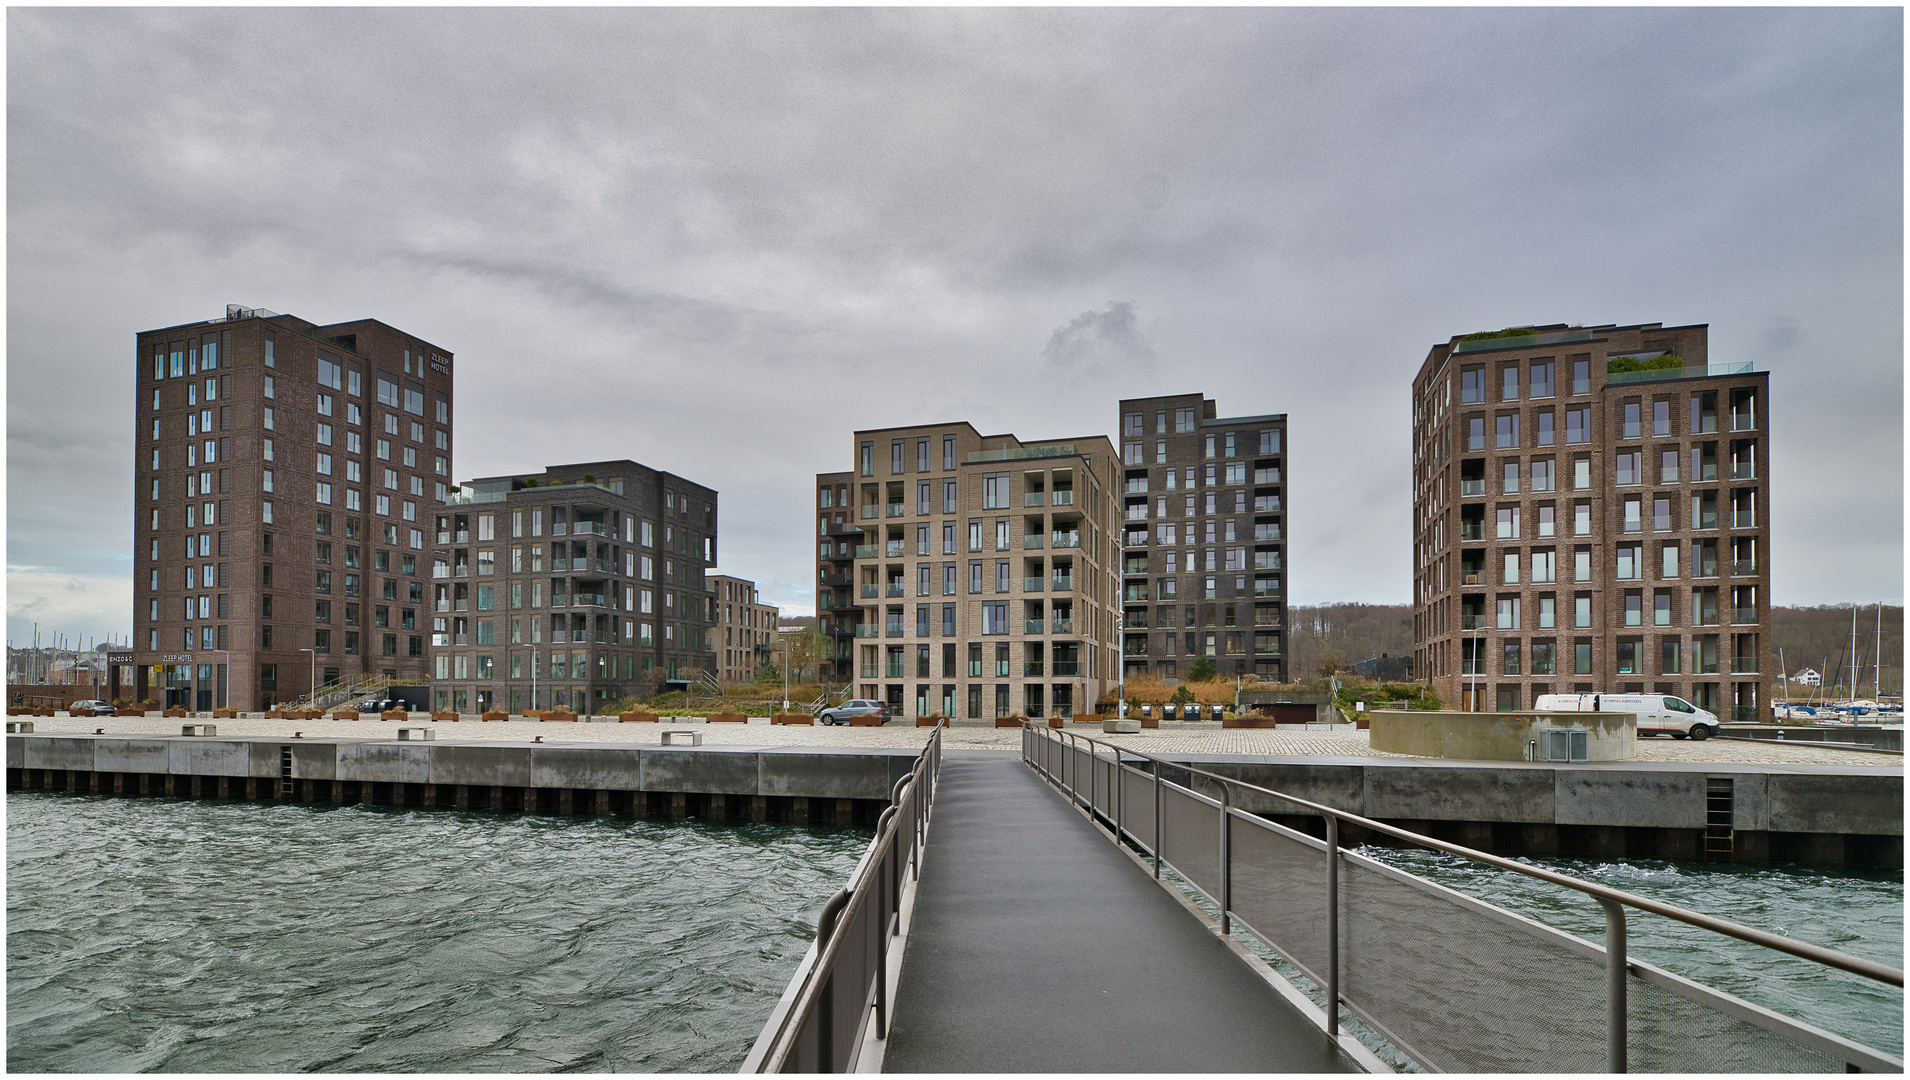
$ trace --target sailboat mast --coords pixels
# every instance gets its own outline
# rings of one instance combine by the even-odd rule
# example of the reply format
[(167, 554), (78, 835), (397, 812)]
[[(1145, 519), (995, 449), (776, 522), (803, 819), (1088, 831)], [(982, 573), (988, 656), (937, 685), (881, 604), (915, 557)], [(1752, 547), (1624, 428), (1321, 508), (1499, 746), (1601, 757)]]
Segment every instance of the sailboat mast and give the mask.
[(1876, 639), (1875, 652), (1873, 658), (1873, 673), (1874, 689), (1873, 698), (1881, 699), (1881, 616), (1882, 606), (1881, 601), (1878, 606), (1876, 628)]

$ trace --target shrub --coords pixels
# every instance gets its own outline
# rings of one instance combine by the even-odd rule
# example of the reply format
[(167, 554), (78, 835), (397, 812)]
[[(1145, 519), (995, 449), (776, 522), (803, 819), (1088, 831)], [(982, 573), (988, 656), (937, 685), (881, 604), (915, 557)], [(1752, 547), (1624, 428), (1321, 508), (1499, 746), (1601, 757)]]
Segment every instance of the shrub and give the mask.
[(1213, 681), (1216, 677), (1217, 669), (1213, 659), (1206, 657), (1198, 658), (1190, 669), (1187, 677), (1189, 682), (1202, 683)]
[(1468, 341), (1518, 337), (1537, 336), (1538, 330), (1533, 327), (1510, 327), (1499, 330), (1470, 333), (1461, 337), (1459, 341)]
[(1609, 374), (1628, 372), (1675, 369), (1684, 367), (1684, 359), (1676, 353), (1667, 353), (1660, 356), (1641, 360), (1631, 356), (1621, 356), (1608, 359), (1607, 369)]

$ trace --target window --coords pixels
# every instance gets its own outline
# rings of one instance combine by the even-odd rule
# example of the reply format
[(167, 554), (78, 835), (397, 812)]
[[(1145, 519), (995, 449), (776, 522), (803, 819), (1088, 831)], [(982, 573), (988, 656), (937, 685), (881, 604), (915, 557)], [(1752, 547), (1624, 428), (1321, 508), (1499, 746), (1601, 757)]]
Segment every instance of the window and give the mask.
[(1191, 433), (1194, 429), (1194, 409), (1189, 408), (1185, 409), (1176, 409), (1175, 414), (1175, 432), (1179, 434)]
[(1590, 593), (1577, 593), (1574, 597), (1574, 627), (1587, 628), (1592, 627), (1592, 601)]
[(905, 446), (905, 440), (892, 440), (891, 451), (891, 475), (905, 472), (904, 450)]
[(1642, 578), (1642, 546), (1635, 543), (1622, 543), (1617, 546), (1615, 577), (1626, 580)]
[(1574, 581), (1590, 581), (1592, 572), (1591, 559), (1591, 548), (1583, 546), (1574, 549)]
[(1553, 396), (1554, 363), (1548, 360), (1534, 362), (1530, 369), (1530, 398), (1544, 398)]
[(1586, 490), (1591, 488), (1591, 477), (1590, 473), (1591, 461), (1589, 457), (1578, 457), (1573, 459), (1573, 490)]
[(1009, 634), (1008, 617), (1010, 603), (1006, 601), (982, 603), (983, 625), (983, 635)]
[(859, 447), (859, 474), (864, 477), (873, 476), (873, 442), (862, 442)]
[(1670, 409), (1672, 404), (1666, 399), (1657, 399), (1652, 402), (1652, 436), (1657, 437), (1665, 437), (1672, 434)]
[(1556, 598), (1553, 594), (1544, 594), (1537, 598), (1538, 609), (1537, 618), (1537, 626), (1542, 629), (1551, 629), (1557, 625)]
[(971, 560), (968, 565), (968, 593), (973, 594), (978, 594), (982, 592), (982, 562), (978, 560)]
[(1502, 462), (1502, 492), (1508, 494), (1517, 494), (1520, 488), (1519, 463), (1516, 459)]
[(1680, 549), (1678, 543), (1666, 543), (1661, 546), (1661, 577), (1667, 579), (1674, 579), (1680, 576), (1679, 569), (1679, 553)]
[(1621, 531), (1628, 532), (1636, 532), (1642, 529), (1642, 498), (1634, 495), (1625, 497), (1622, 501)]
[(1499, 629), (1520, 629), (1520, 598), (1516, 596), (1496, 598), (1495, 627)]
[(1547, 538), (1556, 535), (1555, 506), (1550, 503), (1537, 504), (1535, 509), (1537, 526), (1536, 535), (1541, 538)]
[(1621, 485), (1632, 485), (1644, 483), (1642, 468), (1642, 454), (1636, 449), (1620, 450), (1616, 456), (1616, 484)]
[(1503, 584), (1520, 584), (1520, 553), (1515, 550), (1502, 552), (1502, 576), (1501, 580)]
[(1671, 608), (1672, 593), (1668, 590), (1655, 590), (1653, 594), (1653, 624), (1659, 626), (1670, 626), (1672, 621)]
[(1531, 580), (1534, 585), (1555, 582), (1555, 552), (1551, 550), (1535, 550), (1531, 556)]
[(983, 481), (983, 509), (1004, 509), (1009, 507), (1009, 473), (985, 474)]
[(1461, 370), (1461, 404), (1482, 403), (1485, 397), (1485, 370), (1481, 366)]
[(1520, 535), (1520, 508), (1516, 506), (1496, 508), (1496, 539), (1517, 539)]
[(1466, 417), (1466, 450), (1471, 451), (1483, 451), (1485, 447), (1485, 418), (1481, 416)]
[(1586, 443), (1590, 441), (1590, 408), (1569, 408), (1565, 410), (1566, 428), (1566, 440), (1567, 444)]

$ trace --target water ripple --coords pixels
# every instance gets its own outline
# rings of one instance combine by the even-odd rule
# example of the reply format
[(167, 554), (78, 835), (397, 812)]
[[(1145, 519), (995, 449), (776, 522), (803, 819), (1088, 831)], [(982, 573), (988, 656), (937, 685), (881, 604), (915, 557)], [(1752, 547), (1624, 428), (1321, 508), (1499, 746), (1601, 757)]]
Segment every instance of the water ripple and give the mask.
[(757, 825), (493, 816), (484, 814), (13, 794), (8, 802), (8, 1066), (11, 1071), (339, 1072), (730, 1071), (738, 1067), (810, 940), (819, 904), (848, 877), (869, 838), (862, 830)]

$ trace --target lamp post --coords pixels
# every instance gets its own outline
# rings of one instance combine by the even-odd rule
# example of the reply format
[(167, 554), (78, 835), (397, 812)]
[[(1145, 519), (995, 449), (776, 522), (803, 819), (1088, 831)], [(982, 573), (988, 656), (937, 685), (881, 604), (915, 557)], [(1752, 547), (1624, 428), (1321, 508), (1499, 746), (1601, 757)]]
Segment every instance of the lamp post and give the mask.
[(1125, 656), (1124, 611), (1113, 614), (1117, 635), (1118, 651), (1117, 660), (1118, 664), (1117, 719), (1125, 719), (1127, 706), (1124, 687), (1125, 677)]
[(304, 651), (312, 654), (311, 667), (311, 675), (306, 705), (308, 709), (316, 699), (316, 692), (318, 688), (316, 677), (316, 655), (315, 648), (302, 648), (297, 651)]
[(779, 636), (782, 647), (782, 662), (784, 689), (782, 704), (783, 711), (786, 713), (790, 711), (789, 691), (789, 670), (791, 653), (789, 640), (786, 634)]

